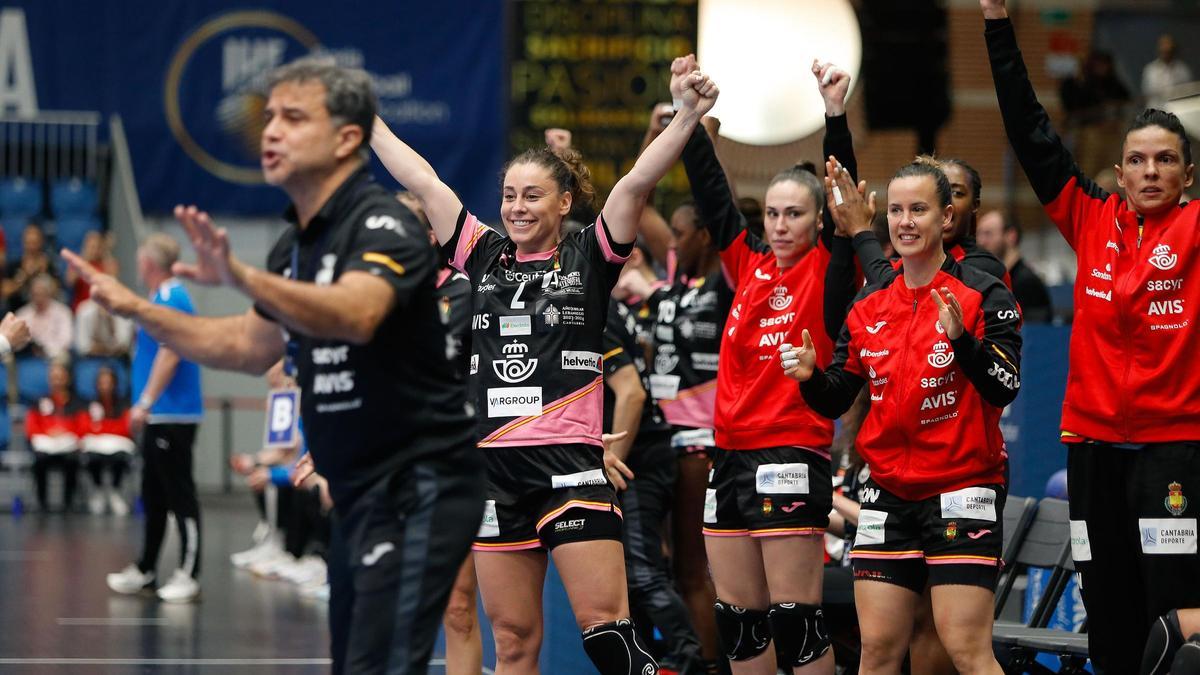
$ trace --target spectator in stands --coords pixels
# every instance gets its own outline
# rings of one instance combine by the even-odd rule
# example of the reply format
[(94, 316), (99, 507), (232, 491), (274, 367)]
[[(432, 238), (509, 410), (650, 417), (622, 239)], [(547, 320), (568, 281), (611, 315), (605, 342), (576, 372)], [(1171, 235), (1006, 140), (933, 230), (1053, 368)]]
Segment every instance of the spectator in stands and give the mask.
[[(92, 265), (110, 275), (117, 276), (119, 272), (119, 264), (112, 251), (113, 247), (113, 241), (111, 235), (105, 235), (98, 231), (88, 231), (83, 241), (80, 255)], [(80, 276), (74, 268), (68, 267), (66, 271), (65, 286), (71, 293), (71, 307), (73, 311), (78, 311), (78, 306), (90, 296), (90, 286)]]
[[(97, 371), (95, 384), (96, 390), (96, 400), (89, 403), (86, 410), (81, 413), (79, 424), (82, 435), (81, 445), (93, 483), (93, 489), (89, 499), (89, 510), (95, 514), (102, 514), (107, 507), (114, 515), (123, 516), (128, 514), (129, 508), (121, 495), (121, 482), (130, 464), (135, 445), (131, 437), (129, 404), (118, 395), (116, 373), (106, 365)], [(104, 477), (106, 470), (111, 476), (111, 482), (105, 486)]]
[(1191, 81), (1193, 76), (1188, 66), (1176, 58), (1176, 44), (1172, 35), (1164, 34), (1159, 37), (1157, 46), (1158, 58), (1145, 66), (1142, 77), (1142, 93), (1146, 100), (1146, 107), (1162, 109), (1172, 94), (1174, 87)]
[(86, 299), (76, 307), (75, 324), (75, 350), (79, 356), (128, 358), (134, 334), (134, 323), (127, 318), (116, 316), (91, 299)]
[(30, 300), (31, 286), (34, 279), (42, 274), (47, 274), (57, 280), (60, 268), (57, 257), (46, 247), (45, 235), (38, 225), (31, 223), (24, 229), (22, 256), (15, 269), (11, 271), (11, 276), (5, 279), (0, 287), (0, 293), (10, 308), (17, 308)]
[(56, 359), (67, 355), (73, 341), (74, 323), (70, 308), (55, 298), (58, 288), (55, 278), (43, 272), (33, 279), (30, 288), (30, 303), (17, 310), (17, 316), (25, 321), (29, 326), (32, 338), (30, 348), (35, 356), (51, 359)]
[(1075, 154), (1084, 170), (1092, 175), (1112, 164), (1110, 139), (1122, 132), (1128, 106), (1132, 102), (1129, 90), (1117, 75), (1111, 54), (1094, 50), (1087, 56), (1080, 74), (1064, 80), (1059, 88), (1062, 104), (1067, 114), (1066, 126), (1075, 136)]
[(1124, 108), (1131, 100), (1130, 92), (1116, 72), (1111, 54), (1103, 51), (1094, 51), (1089, 54), (1079, 75), (1065, 79), (1060, 86), (1060, 94), (1064, 108), (1072, 122), (1083, 123), (1123, 117)]
[(1053, 310), (1049, 293), (1045, 284), (1036, 272), (1024, 261), (1019, 249), (1021, 231), (1015, 220), (1005, 218), (1000, 211), (992, 210), (979, 219), (976, 234), (977, 243), (1005, 264), (1011, 278), (1013, 293), (1019, 303), (1024, 323), (1047, 323), (1053, 319)]
[(63, 512), (69, 512), (72, 508), (76, 486), (79, 457), (80, 415), (84, 410), (72, 391), (70, 371), (63, 361), (55, 361), (50, 365), (49, 374), (50, 393), (30, 409), (26, 417), (26, 433), (35, 457), (33, 466), (39, 507), (44, 512), (49, 512), (48, 491), (48, 475), (51, 468), (61, 469), (64, 476)]

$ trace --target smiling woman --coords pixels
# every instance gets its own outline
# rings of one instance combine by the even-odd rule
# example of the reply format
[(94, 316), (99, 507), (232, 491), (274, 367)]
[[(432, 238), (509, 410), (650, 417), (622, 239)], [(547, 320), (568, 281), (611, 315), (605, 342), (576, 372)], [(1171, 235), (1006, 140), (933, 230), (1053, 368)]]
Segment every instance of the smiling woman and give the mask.
[(474, 283), (471, 373), (475, 381), (478, 437), (488, 466), (489, 486), (484, 518), (473, 549), (484, 605), (495, 631), (498, 667), (515, 672), (536, 672), (541, 636), (541, 594), (549, 550), (563, 579), (588, 655), (603, 675), (658, 671), (642, 644), (629, 617), (619, 509), (612, 478), (625, 464), (601, 445), (603, 391), (600, 364), (609, 297), (636, 238), (638, 218), (651, 188), (664, 176), (717, 96), (717, 87), (688, 60), (680, 58), (672, 65), (672, 87), (680, 92), (678, 113), (613, 189), (596, 222), (563, 238), (562, 223), (575, 205), (590, 203), (595, 194), (579, 153), (564, 147), (531, 149), (513, 158), (504, 171), (500, 212), (507, 235), (485, 225), (467, 210), (427, 163), (377, 120), (372, 146), (390, 172), (420, 199), (448, 261)]

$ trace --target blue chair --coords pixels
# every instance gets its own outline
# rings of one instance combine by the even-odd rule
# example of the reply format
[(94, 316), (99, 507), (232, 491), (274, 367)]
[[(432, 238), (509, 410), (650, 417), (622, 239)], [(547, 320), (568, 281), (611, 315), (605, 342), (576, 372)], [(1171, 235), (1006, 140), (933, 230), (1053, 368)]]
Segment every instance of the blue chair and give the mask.
[(96, 214), (98, 205), (98, 195), (96, 187), (93, 183), (83, 181), (77, 178), (59, 181), (52, 186), (50, 203), (51, 211), (56, 218), (81, 217), (92, 216)]
[(55, 237), (59, 245), (77, 253), (81, 251), (83, 242), (88, 233), (94, 231), (100, 231), (101, 227), (100, 221), (94, 216), (88, 215), (74, 215), (76, 216), (60, 217), (56, 222)]
[(11, 419), (7, 402), (0, 405), (0, 451), (6, 451), (10, 445), (12, 428)]
[(130, 377), (127, 366), (120, 359), (105, 357), (82, 357), (76, 360), (73, 371), (75, 390), (82, 400), (91, 401), (97, 398), (95, 383), (97, 374), (101, 368), (106, 366), (113, 370), (117, 381), (117, 393), (119, 397), (126, 398), (129, 394), (129, 381)]
[(18, 396), (21, 402), (27, 405), (34, 405), (40, 399), (49, 395), (48, 368), (48, 363), (45, 359), (34, 357), (27, 357), (16, 360)]
[(7, 262), (11, 264), (19, 260), (23, 251), (23, 234), (25, 229), (31, 222), (26, 216), (0, 216), (0, 228), (2, 228), (5, 241), (6, 254)]
[(0, 215), (8, 217), (22, 217), (26, 219), (33, 219), (42, 212), (43, 193), (40, 183), (20, 178), (14, 178), (0, 181)]

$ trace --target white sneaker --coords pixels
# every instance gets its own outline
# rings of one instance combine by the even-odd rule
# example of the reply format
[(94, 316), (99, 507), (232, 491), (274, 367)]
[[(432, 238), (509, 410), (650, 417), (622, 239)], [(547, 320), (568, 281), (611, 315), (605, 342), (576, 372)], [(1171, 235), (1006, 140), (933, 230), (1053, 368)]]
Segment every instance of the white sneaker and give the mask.
[(230, 559), (233, 566), (239, 569), (248, 569), (254, 563), (260, 560), (278, 555), (282, 550), (282, 546), (276, 538), (272, 537), (268, 537), (250, 549), (236, 553), (230, 555)]
[(99, 489), (94, 489), (88, 499), (88, 508), (90, 513), (94, 515), (101, 515), (105, 513), (106, 506), (104, 496)]
[(167, 583), (158, 589), (156, 593), (160, 600), (170, 603), (187, 603), (195, 601), (199, 594), (200, 587), (197, 581), (181, 569), (177, 569)]
[(289, 566), (295, 564), (296, 559), (285, 551), (281, 550), (276, 550), (250, 564), (247, 569), (254, 574), (263, 578), (274, 579), (279, 577), (280, 572)]
[(324, 561), (317, 556), (308, 555), (302, 558), (293, 566), (281, 571), (280, 576), (285, 580), (300, 586), (316, 583), (324, 584), (326, 580), (326, 566)]
[(316, 600), (328, 602), (329, 599), (330, 587), (328, 583), (312, 584), (301, 586), (298, 591), (302, 597), (316, 599)]
[(135, 564), (131, 564), (119, 572), (106, 574), (106, 585), (114, 592), (129, 595), (139, 593), (143, 591), (153, 590), (156, 575), (152, 572), (143, 573)]
[(129, 512), (129, 506), (119, 494), (111, 488), (108, 493), (108, 506), (113, 515), (119, 516), (126, 516)]

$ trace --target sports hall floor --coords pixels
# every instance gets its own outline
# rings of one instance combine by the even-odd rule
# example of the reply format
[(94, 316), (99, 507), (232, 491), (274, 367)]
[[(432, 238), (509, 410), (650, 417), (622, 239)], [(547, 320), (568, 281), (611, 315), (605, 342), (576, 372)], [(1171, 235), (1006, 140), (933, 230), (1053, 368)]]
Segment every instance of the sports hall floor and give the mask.
[[(196, 605), (167, 605), (150, 596), (115, 596), (105, 587), (104, 576), (125, 566), (140, 549), (141, 518), (85, 515), (0, 514), (0, 673), (174, 673), (218, 674), (235, 673), (328, 673), (326, 607), (318, 601), (301, 598), (289, 583), (258, 579), (229, 565), (229, 553), (248, 548), (255, 518), (248, 496), (222, 496), (203, 499), (202, 597)], [(168, 576), (178, 561), (178, 544), (172, 532), (164, 545), (158, 575)], [(442, 673), (440, 646), (429, 673)]]

